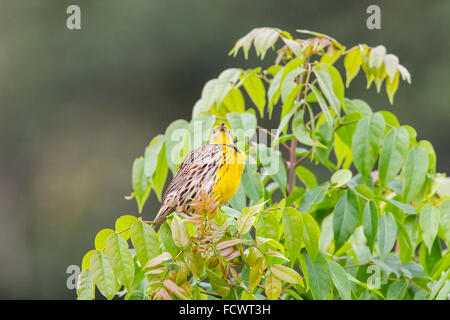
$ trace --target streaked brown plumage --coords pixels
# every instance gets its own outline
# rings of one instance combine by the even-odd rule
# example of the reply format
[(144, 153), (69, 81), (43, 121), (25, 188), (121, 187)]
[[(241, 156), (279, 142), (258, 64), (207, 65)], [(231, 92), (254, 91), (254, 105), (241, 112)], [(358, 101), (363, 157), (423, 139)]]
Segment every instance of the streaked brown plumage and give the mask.
[(153, 223), (160, 223), (171, 213), (175, 211), (189, 215), (193, 213), (192, 204), (192, 199), (199, 199), (202, 188), (210, 196), (215, 197), (220, 205), (227, 202), (236, 192), (239, 185), (246, 157), (238, 148), (234, 146), (232, 137), (227, 126), (223, 124), (215, 127), (209, 143), (192, 151), (181, 163), (176, 174), (163, 194), (161, 207)]

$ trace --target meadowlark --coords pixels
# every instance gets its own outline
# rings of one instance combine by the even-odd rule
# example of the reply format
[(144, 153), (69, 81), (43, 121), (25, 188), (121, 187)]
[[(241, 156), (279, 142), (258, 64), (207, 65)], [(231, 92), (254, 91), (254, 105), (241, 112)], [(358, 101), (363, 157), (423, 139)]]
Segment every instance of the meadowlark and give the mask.
[(227, 125), (223, 123), (214, 127), (210, 138), (209, 143), (192, 151), (181, 163), (176, 174), (163, 194), (161, 207), (153, 223), (158, 224), (164, 221), (164, 219), (174, 211), (190, 216), (193, 212), (193, 199), (199, 199), (202, 190), (211, 197), (215, 198), (219, 206), (225, 203), (236, 193), (239, 186), (246, 158), (245, 154), (234, 145), (233, 138)]

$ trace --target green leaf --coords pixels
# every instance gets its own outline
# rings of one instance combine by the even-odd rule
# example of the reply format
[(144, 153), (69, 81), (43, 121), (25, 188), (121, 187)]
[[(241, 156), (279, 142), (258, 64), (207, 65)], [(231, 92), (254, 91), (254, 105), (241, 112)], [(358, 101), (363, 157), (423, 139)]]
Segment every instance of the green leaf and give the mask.
[(403, 65), (399, 64), (398, 67), (398, 69), (402, 77), (402, 80), (407, 81), (410, 85), (411, 81), (411, 77), (409, 72)]
[(429, 170), (433, 172), (436, 172), (436, 154), (432, 144), (428, 141), (426, 140), (420, 140), (418, 144), (421, 147), (426, 151), (427, 151), (429, 158)]
[(417, 197), (422, 189), (422, 188), (425, 183), (426, 175), (429, 165), (429, 158), (427, 152), (423, 148), (419, 147), (414, 147), (409, 151), (405, 165), (403, 169), (403, 175), (404, 179), (403, 184), (403, 198), (404, 202), (408, 203)]
[(176, 216), (173, 219), (171, 224), (172, 236), (174, 242), (177, 247), (182, 248), (186, 246), (189, 242), (189, 234), (185, 222), (181, 220)]
[(344, 85), (340, 75), (336, 68), (329, 64), (317, 63), (314, 69), (314, 72), (318, 81), (321, 90), (333, 110), (338, 118), (340, 115), (341, 103), (343, 103), (344, 95)]
[(359, 113), (361, 117), (368, 117), (373, 114), (373, 112), (370, 106), (365, 101), (358, 99), (350, 99), (346, 98), (344, 99), (345, 105), (345, 111), (347, 115), (355, 113)]
[(374, 68), (376, 69), (382, 66), (386, 55), (386, 49), (383, 45), (379, 45), (371, 50), (368, 63), (369, 68)]
[(256, 75), (254, 74), (246, 78), (243, 85), (247, 92), (249, 96), (258, 109), (262, 119), (264, 116), (264, 107), (266, 103), (266, 94), (264, 85), (261, 79)]
[(310, 130), (304, 124), (304, 109), (302, 109), (302, 110), (296, 113), (292, 121), (292, 131), (296, 139), (304, 145), (313, 146), (317, 144), (312, 138)]
[(241, 183), (240, 183), (238, 188), (236, 192), (232, 198), (230, 199), (229, 203), (233, 209), (238, 211), (240, 212), (245, 207), (246, 203), (246, 199), (244, 187), (244, 184), (241, 178)]
[(312, 295), (315, 300), (322, 300), (326, 299), (330, 291), (331, 287), (331, 282), (332, 278), (329, 265), (326, 259), (322, 253), (319, 253), (314, 263), (312, 263), (310, 257), (306, 255), (306, 262), (308, 271), (309, 283)]
[(351, 274), (347, 274), (348, 277), (350, 281), (365, 289), (366, 289), (380, 297), (381, 299), (385, 299), (385, 298), (381, 292), (375, 288), (370, 285), (360, 281), (352, 276)]
[(147, 262), (143, 268), (148, 269), (154, 268), (159, 266), (165, 261), (172, 259), (172, 255), (171, 254), (167, 252), (163, 252), (163, 253), (151, 259)]
[(365, 206), (364, 210), (363, 219), (363, 230), (368, 242), (369, 248), (373, 251), (374, 246), (376, 238), (378, 228), (379, 214), (377, 204), (373, 201), (368, 201)]
[(350, 190), (346, 190), (337, 203), (334, 211), (333, 220), (333, 228), (335, 244), (335, 251), (337, 251), (348, 239), (355, 229), (357, 225), (359, 217), (359, 209), (358, 200), (356, 195), (354, 191)]
[(175, 244), (172, 238), (172, 232), (168, 223), (164, 223), (160, 228), (159, 233), (160, 239), (162, 244), (165, 251), (169, 252), (172, 256), (176, 256), (180, 250)]
[(90, 259), (93, 253), (97, 252), (97, 250), (90, 250), (83, 256), (82, 263), (82, 267), (81, 269), (82, 271), (90, 269)]
[(283, 281), (287, 282), (291, 284), (298, 284), (304, 287), (303, 280), (299, 274), (294, 270), (290, 268), (280, 264), (275, 264), (270, 267), (270, 270), (273, 275), (279, 279)]
[(236, 56), (240, 48), (242, 47), (244, 52), (245, 59), (247, 59), (249, 50), (258, 32), (259, 28), (254, 28), (247, 34), (236, 42), (234, 47), (232, 49), (228, 54), (231, 55), (233, 54), (234, 58)]
[(124, 299), (127, 300), (141, 300), (139, 301), (145, 300), (149, 300), (147, 295), (142, 291), (138, 290), (134, 290), (129, 292), (128, 292)]
[(262, 61), (268, 49), (272, 47), (278, 39), (279, 36), (281, 32), (281, 30), (274, 28), (262, 27), (264, 28), (258, 28), (257, 31), (254, 41), (254, 46), (256, 50), (257, 54), (259, 54), (261, 59)]
[(257, 166), (252, 163), (256, 163), (253, 160), (250, 156), (247, 158), (247, 162), (244, 168), (243, 175), (241, 182), (246, 193), (249, 198), (256, 204), (264, 195), (264, 188), (262, 183), (261, 178), (257, 171)]
[(315, 175), (308, 169), (305, 167), (298, 165), (295, 169), (295, 171), (298, 177), (302, 182), (308, 189), (313, 189), (318, 186), (317, 180)]
[[(378, 113), (382, 114), (388, 127), (396, 127), (394, 128), (400, 127), (400, 124), (397, 118), (392, 112), (386, 111), (383, 110)], [(408, 134), (409, 136), (409, 133)]]
[(402, 167), (404, 163), (408, 152), (409, 142), (409, 134), (407, 130), (402, 127), (397, 128), (393, 128), (389, 131), (384, 140), (379, 162), (379, 178), (382, 184), (382, 186), (387, 184), (395, 178)]
[(299, 211), (304, 212), (309, 212), (309, 211), (314, 204), (318, 204), (322, 202), (325, 197), (327, 191), (327, 187), (323, 186), (319, 186), (312, 189), (308, 191), (304, 194), (299, 207)]
[(84, 270), (79, 274), (78, 278), (76, 290), (77, 294), (77, 300), (91, 300), (95, 298), (94, 295), (95, 294), (94, 287), (94, 283), (91, 272), (90, 270)]
[(217, 106), (220, 106), (223, 100), (228, 94), (232, 89), (239, 79), (240, 76), (243, 70), (235, 68), (231, 68), (223, 71), (218, 77), (214, 87), (213, 98)]
[(261, 280), (264, 272), (264, 257), (259, 257), (254, 265), (250, 266), (249, 280), (249, 284), (250, 290), (252, 293), (256, 287), (257, 287)]
[(121, 235), (125, 240), (128, 240), (130, 236), (131, 230), (131, 226), (137, 219), (137, 217), (130, 215), (125, 215), (118, 218), (115, 223), (115, 231)]
[(295, 261), (298, 256), (300, 252), (301, 247), (303, 243), (303, 227), (304, 229), (303, 219), (300, 213), (295, 208), (288, 207), (283, 210), (283, 221), (284, 229), (285, 245), (290, 257), (291, 261)]
[(260, 206), (253, 206), (255, 207), (250, 207), (244, 208), (243, 212), (242, 213), (238, 218), (236, 221), (236, 229), (240, 235), (242, 235), (250, 231), (251, 228), (256, 219), (255, 214), (257, 214), (260, 210)]
[(259, 214), (257, 222), (255, 226), (256, 232), (256, 237), (271, 238), (269, 239), (279, 240), (279, 230), (280, 226), (279, 223), (279, 219), (274, 211), (266, 211)]
[(303, 230), (302, 239), (307, 251), (313, 262), (314, 262), (319, 251), (320, 228), (317, 223), (311, 215), (305, 212), (301, 212), (300, 215), (303, 225)]
[(190, 148), (189, 141), (189, 123), (186, 121), (181, 119), (173, 122), (168, 126), (165, 132), (164, 138), (165, 142), (165, 146), (166, 158), (168, 165), (173, 174), (175, 174), (178, 166), (181, 161), (184, 158), (182, 154), (184, 149)]
[(444, 284), (436, 297), (436, 300), (449, 300), (450, 288), (450, 280), (446, 280)]
[(383, 139), (385, 128), (385, 122), (383, 117), (380, 113), (375, 113), (368, 117), (365, 117), (360, 120), (357, 125), (353, 136), (352, 145), (352, 152), (355, 166), (360, 173), (364, 181), (366, 181), (378, 157), (379, 149)]
[(231, 111), (235, 111), (239, 113), (243, 113), (245, 110), (245, 102), (244, 97), (242, 93), (239, 88), (233, 88), (223, 100), (223, 103), (228, 110)]
[(271, 273), (267, 276), (265, 283), (265, 292), (268, 300), (276, 300), (279, 298), (281, 291), (282, 284), (280, 280)]
[(350, 87), (349, 86), (352, 80), (358, 73), (360, 69), (362, 62), (362, 53), (360, 49), (357, 46), (347, 53), (344, 59), (344, 66), (346, 70), (346, 87)]
[(206, 272), (208, 276), (209, 281), (211, 285), (211, 287), (215, 292), (223, 297), (227, 296), (230, 292), (230, 288), (226, 280), (219, 276), (214, 272), (210, 270), (207, 269)]
[[(216, 242), (220, 241), (222, 238), (226, 233), (228, 229), (228, 228), (233, 221), (233, 219), (231, 218), (227, 218), (224, 223), (217, 228), (212, 234), (211, 237), (211, 242), (215, 243)], [(223, 206), (222, 209), (224, 209)]]
[(139, 213), (141, 213), (144, 205), (151, 191), (151, 185), (149, 179), (145, 174), (144, 165), (144, 157), (139, 157), (141, 158), (136, 158), (133, 164), (132, 171), (132, 180), (133, 190), (134, 190), (133, 194), (136, 198), (138, 205), (138, 209)]
[(392, 104), (394, 103), (394, 96), (398, 88), (399, 83), (399, 79), (400, 75), (399, 72), (397, 72), (392, 80), (389, 77), (386, 81), (385, 86), (386, 92), (388, 96), (391, 105)]
[(283, 41), (294, 54), (297, 57), (302, 58), (303, 56), (302, 49), (302, 45), (298, 42), (294, 40), (285, 38), (283, 37), (282, 39)]
[(113, 298), (116, 292), (116, 281), (113, 269), (111, 264), (108, 258), (103, 252), (97, 252), (92, 254), (90, 262), (90, 268), (94, 280), (96, 285), (102, 294), (109, 300)]
[(156, 256), (160, 253), (159, 245), (159, 241), (155, 232), (152, 227), (146, 224), (141, 221), (137, 221), (132, 224), (131, 229), (131, 239), (141, 266), (143, 266), (152, 258)]
[(402, 300), (406, 292), (408, 286), (408, 282), (405, 280), (399, 280), (394, 282), (390, 285), (390, 286), (387, 292), (386, 299), (389, 300)]
[(444, 236), (445, 240), (446, 239), (447, 243), (450, 243), (450, 199), (445, 199), (445, 200), (441, 202), (439, 210), (440, 220), (440, 224), (442, 228)]
[(354, 190), (360, 195), (368, 199), (374, 199), (376, 195), (372, 188), (366, 185), (361, 184), (356, 186), (355, 186)]
[(283, 68), (279, 70), (273, 78), (270, 84), (267, 92), (268, 96), (269, 120), (272, 116), (273, 107), (277, 102), (280, 96), (280, 92), (281, 81), (284, 73), (285, 67), (283, 67)]
[(169, 168), (168, 165), (166, 158), (165, 150), (165, 146), (163, 144), (163, 147), (161, 151), (158, 156), (157, 167), (158, 168), (155, 172), (152, 178), (152, 186), (156, 194), (159, 201), (161, 201), (162, 192), (165, 184)]
[[(297, 79), (300, 74), (306, 71), (303, 67), (298, 67), (286, 73), (283, 80), (281, 84), (281, 98), (283, 102), (285, 102), (289, 96), (293, 94), (294, 88), (296, 92), (294, 95), (294, 99), (299, 91)], [(300, 85), (300, 89), (302, 86), (304, 85)]]
[(296, 99), (303, 86), (304, 85), (300, 84), (294, 87), (290, 92), (283, 104), (281, 114), (281, 118), (283, 118), (288, 114), (294, 109), (296, 109), (299, 105), (298, 101)]
[(425, 244), (427, 248), (429, 253), (431, 252), (432, 246), (437, 234), (439, 226), (439, 215), (435, 207), (427, 203), (422, 209), (420, 213), (420, 226), (422, 230), (423, 238)]
[(325, 101), (325, 100), (320, 92), (315, 86), (311, 85), (310, 87), (318, 102), (320, 108), (323, 113), (328, 124), (331, 126), (333, 125), (333, 118), (332, 118), (326, 102)]
[(445, 271), (447, 272), (443, 272), (441, 276), (438, 281), (434, 281), (431, 285), (431, 290), (429, 298), (431, 300), (435, 299), (436, 296), (443, 286), (448, 277), (447, 275), (449, 274), (450, 270)]
[(378, 247), (381, 260), (383, 260), (389, 254), (393, 247), (397, 236), (397, 232), (398, 228), (395, 220), (391, 213), (387, 212), (381, 216), (379, 220), (378, 235)]
[(130, 250), (129, 250), (127, 241), (122, 237), (115, 233), (112, 233), (108, 238), (106, 244), (106, 253), (108, 257), (112, 264), (115, 275), (126, 288), (129, 289), (133, 281), (134, 273), (135, 272), (133, 258)]
[(433, 278), (435, 278), (435, 275), (432, 272), (442, 257), (442, 250), (439, 239), (436, 239), (434, 242), (430, 254), (428, 251), (424, 242), (423, 241), (420, 245), (419, 252), (419, 262), (422, 266), (424, 269), (426, 275), (431, 275), (433, 274)]
[(157, 167), (157, 163), (159, 154), (160, 153), (164, 143), (164, 136), (160, 134), (153, 138), (148, 146), (145, 151), (144, 162), (144, 172), (145, 176), (150, 177), (152, 177)]
[(321, 122), (316, 131), (316, 135), (320, 144), (322, 145), (322, 147), (314, 149), (320, 162), (326, 166), (333, 171), (338, 170), (331, 165), (328, 164), (332, 163), (328, 161), (329, 155), (333, 147), (333, 137), (334, 139), (333, 128), (326, 122)]
[(403, 213), (408, 214), (413, 214), (413, 215), (417, 214), (417, 213), (413, 207), (411, 205), (403, 203), (400, 202), (392, 199), (382, 199), (382, 200), (387, 202), (400, 209)]
[(337, 263), (334, 261), (329, 260), (328, 263), (332, 278), (334, 284), (340, 295), (343, 300), (351, 300), (351, 287), (347, 274), (342, 266)]
[(105, 247), (107, 238), (113, 233), (114, 233), (114, 230), (107, 228), (109, 229), (103, 229), (98, 232), (95, 238), (95, 249), (99, 251), (102, 251)]
[(330, 180), (333, 187), (337, 188), (345, 185), (352, 177), (352, 173), (350, 170), (346, 169), (342, 169), (337, 171), (332, 175)]
[(185, 257), (185, 261), (187, 265), (192, 272), (197, 278), (201, 278), (203, 275), (205, 269), (205, 265), (204, 260), (199, 252), (196, 252), (195, 254), (188, 252), (184, 253)]
[(189, 297), (186, 296), (186, 294), (185, 290), (180, 287), (175, 283), (171, 280), (164, 280), (163, 282), (163, 286), (170, 292), (177, 296), (179, 298), (183, 300), (189, 300)]
[(397, 56), (393, 54), (387, 54), (384, 60), (386, 71), (391, 81), (393, 80), (398, 69), (399, 60)]
[(320, 232), (321, 234), (319, 242), (319, 249), (322, 253), (326, 253), (328, 250), (333, 239), (333, 214), (330, 214), (322, 220), (321, 225), (321, 230)]

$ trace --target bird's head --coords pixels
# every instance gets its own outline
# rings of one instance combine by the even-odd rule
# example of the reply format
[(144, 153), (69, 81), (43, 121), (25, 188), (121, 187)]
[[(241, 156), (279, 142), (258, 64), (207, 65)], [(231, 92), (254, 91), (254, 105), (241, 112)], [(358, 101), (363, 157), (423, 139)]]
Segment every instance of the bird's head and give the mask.
[(212, 144), (223, 144), (232, 145), (234, 144), (233, 139), (233, 137), (230, 132), (230, 128), (228, 126), (223, 123), (221, 123), (213, 128), (209, 143)]

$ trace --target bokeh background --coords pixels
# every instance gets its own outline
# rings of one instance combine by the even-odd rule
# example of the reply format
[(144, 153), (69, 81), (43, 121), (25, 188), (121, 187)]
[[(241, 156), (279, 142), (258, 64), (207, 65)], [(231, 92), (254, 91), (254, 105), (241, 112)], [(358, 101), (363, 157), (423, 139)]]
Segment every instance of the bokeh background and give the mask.
[[(374, 87), (366, 91), (364, 75), (360, 74), (347, 92), (347, 96), (364, 98), (375, 110), (386, 109), (394, 112), (403, 124), (409, 124), (416, 128), (421, 139), (428, 139), (434, 144), (438, 157), (437, 167), (440, 172), (450, 173), (450, 74), (450, 1), (353, 1), (185, 0), (181, 1), (147, 0), (72, 1), (58, 0), (0, 0), (0, 299), (74, 299), (76, 293), (66, 287), (66, 266), (81, 263), (82, 255), (93, 247), (94, 234), (102, 228), (112, 227), (116, 218), (124, 214), (136, 214), (136, 202), (123, 199), (131, 193), (131, 167), (135, 157), (142, 155), (145, 147), (153, 136), (164, 131), (170, 122), (180, 118), (190, 119), (192, 106), (199, 97), (203, 84), (229, 66), (252, 67), (260, 63), (253, 56), (246, 62), (241, 54), (235, 60), (227, 55), (236, 40), (254, 27), (275, 26), (294, 33), (297, 28), (308, 29), (329, 34), (348, 47), (361, 42), (373, 45), (384, 44), (412, 74), (412, 84), (401, 83), (393, 106), (389, 106), (385, 91), (377, 95)], [(82, 30), (69, 31), (66, 27), (66, 7), (77, 3), (81, 8)], [(381, 30), (367, 30), (366, 25), (368, 4), (379, 4), (381, 8)], [(152, 219), (159, 205), (152, 194), (144, 210), (144, 217)]]

